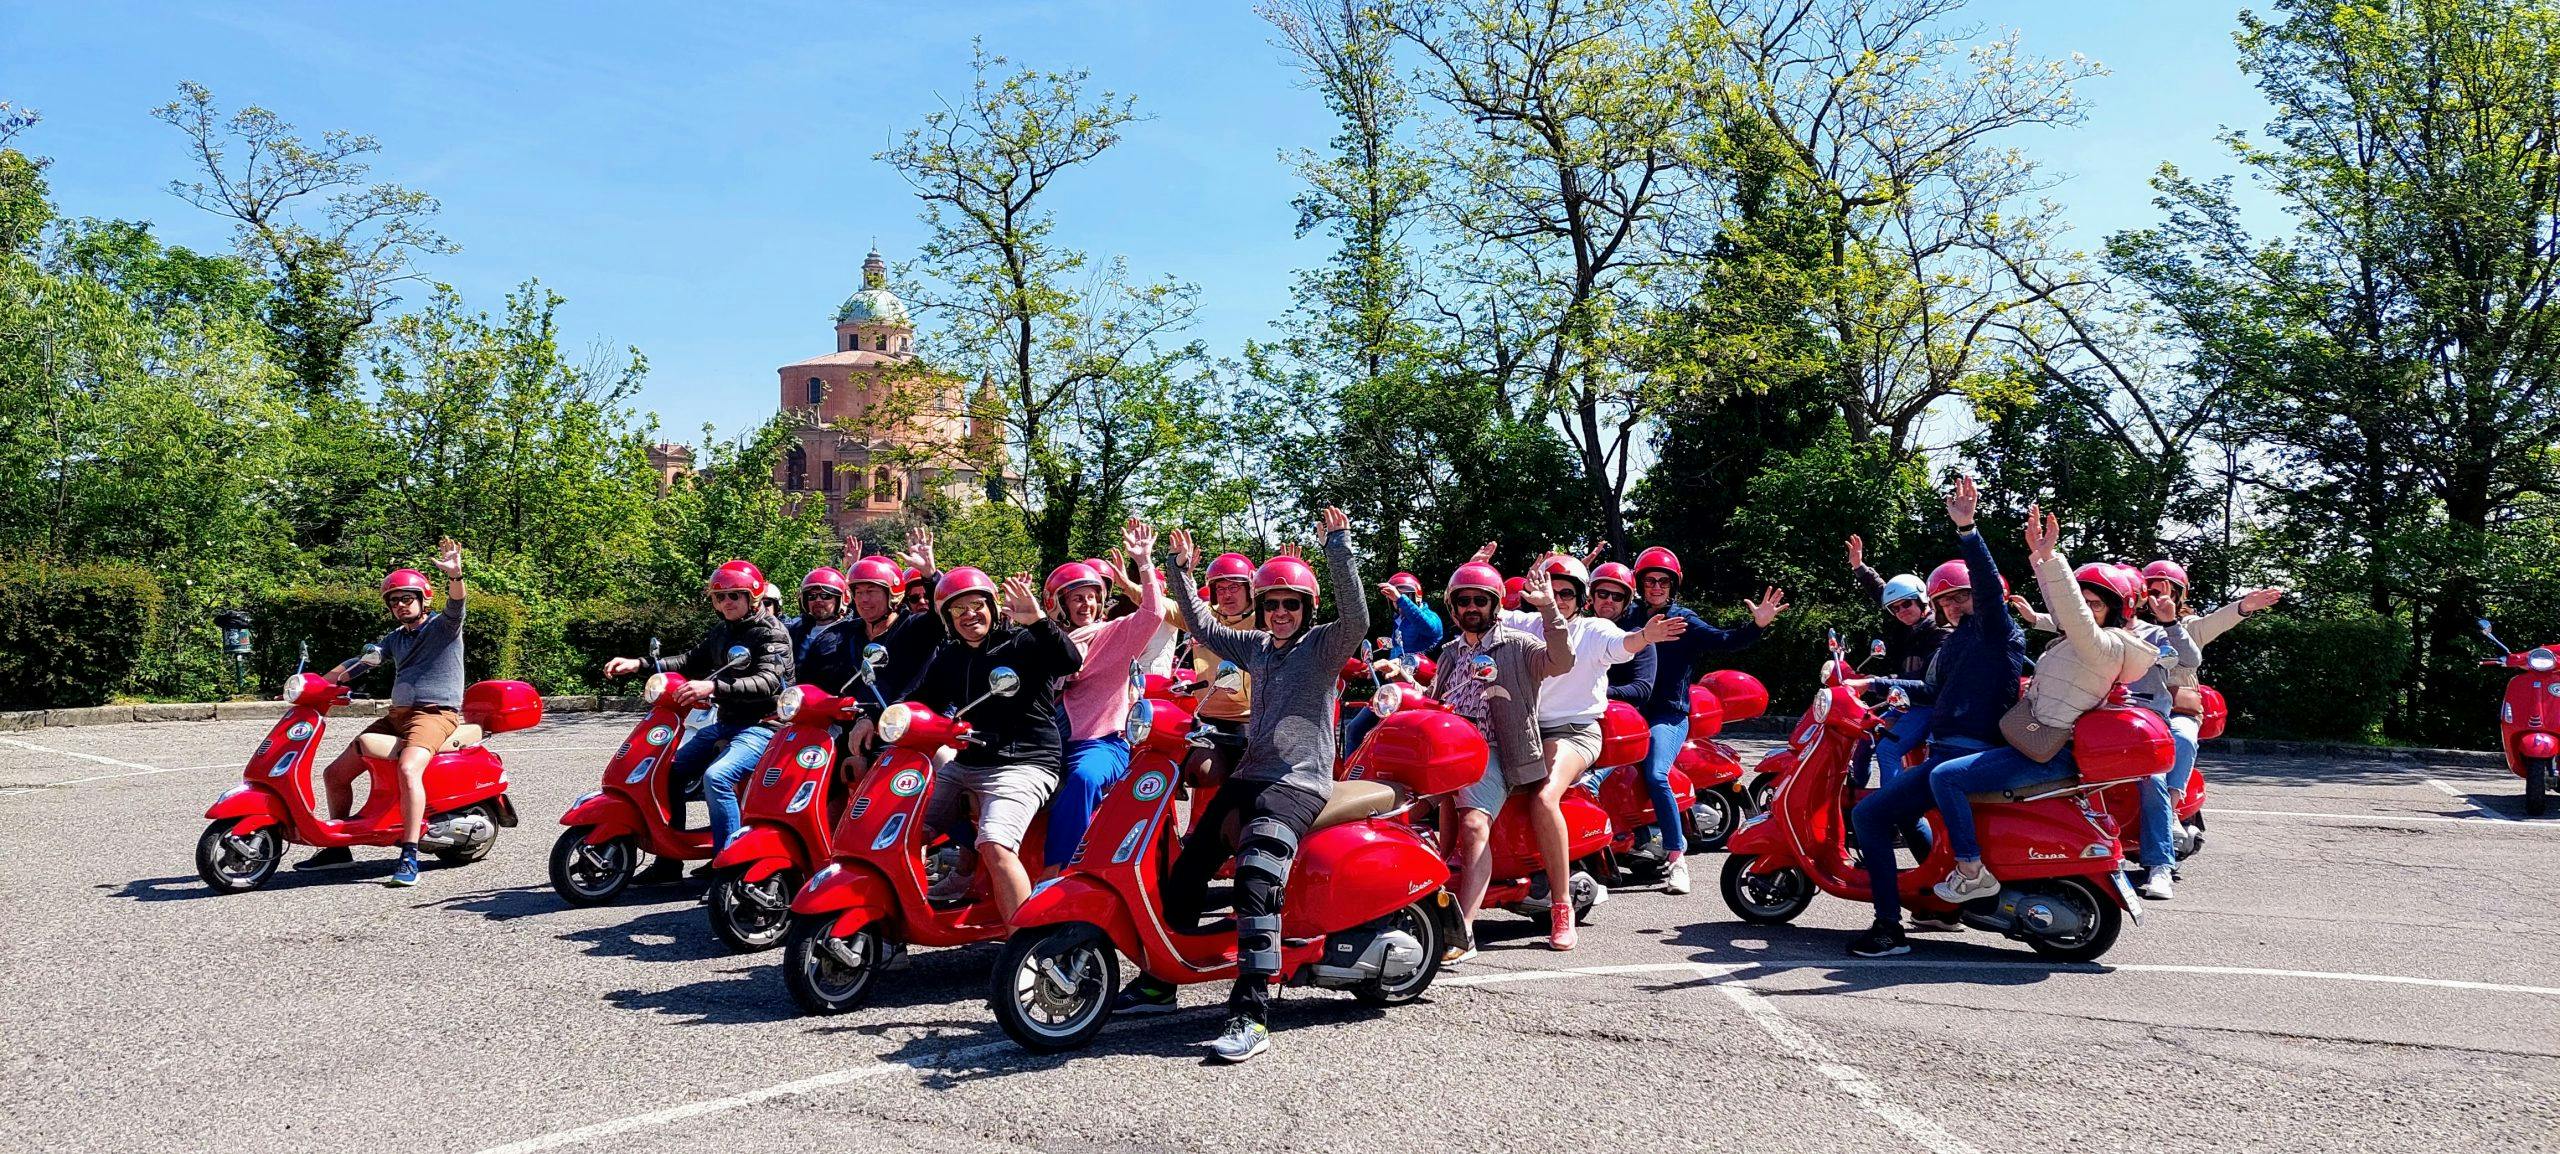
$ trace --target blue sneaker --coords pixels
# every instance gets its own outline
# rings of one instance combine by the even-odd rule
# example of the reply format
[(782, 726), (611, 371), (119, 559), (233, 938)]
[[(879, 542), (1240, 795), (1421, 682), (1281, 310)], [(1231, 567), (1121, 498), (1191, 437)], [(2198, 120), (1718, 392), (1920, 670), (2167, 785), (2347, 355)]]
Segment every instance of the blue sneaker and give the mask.
[(419, 879), (418, 863), (414, 857), (404, 855), (397, 863), (393, 872), (384, 880), (383, 884), (396, 887), (408, 887), (415, 886)]

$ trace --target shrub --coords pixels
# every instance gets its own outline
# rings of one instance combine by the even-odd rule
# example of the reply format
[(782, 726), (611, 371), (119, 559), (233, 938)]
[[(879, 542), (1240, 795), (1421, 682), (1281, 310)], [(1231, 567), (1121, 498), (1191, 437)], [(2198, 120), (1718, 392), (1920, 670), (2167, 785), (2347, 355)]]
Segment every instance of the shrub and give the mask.
[(60, 566), (0, 565), (0, 705), (18, 708), (76, 707), (103, 704), (130, 679), (152, 637), (163, 598), (158, 581), (142, 568), (118, 565)]
[[(359, 589), (300, 589), (277, 592), (260, 600), (254, 613), (258, 638), (253, 665), (261, 686), (268, 692), (280, 691), (282, 681), (295, 670), (303, 643), (308, 642), (311, 670), (325, 669), (361, 652), (363, 646), (377, 641), (392, 628), (377, 593)], [(464, 638), (465, 673), (468, 681), (516, 677), (521, 669), (528, 611), (519, 600), (501, 595), (474, 593), (469, 597)], [(357, 691), (369, 696), (388, 697), (394, 673), (387, 665), (356, 684)]]
[(2410, 642), (2405, 623), (2359, 612), (2319, 618), (2281, 611), (2254, 616), (2207, 647), (2203, 680), (2223, 692), (2230, 709), (2229, 730), (2235, 736), (2343, 741), (2377, 741), (2393, 692), (2393, 672), (2405, 662)]
[[(583, 686), (603, 685), (600, 668), (609, 657), (644, 655), (651, 637), (659, 639), (663, 654), (681, 654), (699, 641), (709, 625), (711, 611), (702, 602), (629, 604), (592, 600), (571, 608), (560, 624), (561, 675)], [(608, 688), (627, 690), (637, 686), (628, 680)]]

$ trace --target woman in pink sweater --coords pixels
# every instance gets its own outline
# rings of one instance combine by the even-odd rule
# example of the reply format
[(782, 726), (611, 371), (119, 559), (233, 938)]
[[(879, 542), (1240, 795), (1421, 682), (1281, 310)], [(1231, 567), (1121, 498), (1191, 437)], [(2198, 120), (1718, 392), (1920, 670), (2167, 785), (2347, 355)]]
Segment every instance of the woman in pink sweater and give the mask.
[(1162, 620), (1165, 603), (1162, 584), (1150, 560), (1155, 530), (1133, 517), (1122, 530), (1128, 571), (1135, 575), (1139, 591), (1137, 613), (1113, 620), (1103, 620), (1106, 590), (1103, 577), (1082, 563), (1069, 563), (1051, 575), (1052, 611), (1084, 654), (1082, 669), (1066, 681), (1061, 696), (1066, 728), (1064, 770), (1050, 809), (1044, 860), (1053, 869), (1072, 860), (1102, 796), (1128, 772), (1132, 752), (1121, 730), (1132, 701), (1129, 667), (1143, 653)]

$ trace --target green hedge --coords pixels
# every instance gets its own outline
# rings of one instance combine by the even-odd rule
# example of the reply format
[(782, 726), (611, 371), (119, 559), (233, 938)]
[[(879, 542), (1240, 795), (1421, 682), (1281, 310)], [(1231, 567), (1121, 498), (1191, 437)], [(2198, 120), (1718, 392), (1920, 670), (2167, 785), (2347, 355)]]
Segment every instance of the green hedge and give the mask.
[(52, 708), (105, 704), (130, 679), (153, 635), (163, 596), (160, 584), (146, 569), (116, 565), (66, 566), (0, 565), (0, 708)]
[[(393, 627), (377, 593), (365, 589), (300, 589), (273, 593), (259, 600), (254, 611), (257, 650), (252, 665), (261, 687), (269, 693), (280, 691), (282, 681), (294, 671), (302, 642), (309, 641), (311, 670), (325, 669), (360, 653), (364, 645), (377, 641)], [(515, 679), (521, 671), (528, 615), (522, 602), (507, 596), (475, 593), (469, 597), (464, 638), (466, 680)], [(386, 665), (356, 685), (359, 692), (371, 697), (388, 697), (394, 672)]]
[(2371, 616), (2307, 617), (2281, 610), (2253, 616), (2205, 648), (2204, 681), (2223, 692), (2230, 709), (2229, 732), (2234, 736), (2355, 742), (2379, 740), (2398, 671), (2407, 658), (2409, 641), (2405, 623)]
[(652, 636), (660, 641), (663, 654), (681, 654), (698, 642), (709, 626), (712, 611), (702, 602), (629, 604), (597, 601), (576, 605), (560, 622), (561, 675), (583, 686), (598, 686), (617, 691), (637, 690), (638, 680), (630, 679), (606, 685), (599, 670), (607, 659), (619, 656), (642, 657)]

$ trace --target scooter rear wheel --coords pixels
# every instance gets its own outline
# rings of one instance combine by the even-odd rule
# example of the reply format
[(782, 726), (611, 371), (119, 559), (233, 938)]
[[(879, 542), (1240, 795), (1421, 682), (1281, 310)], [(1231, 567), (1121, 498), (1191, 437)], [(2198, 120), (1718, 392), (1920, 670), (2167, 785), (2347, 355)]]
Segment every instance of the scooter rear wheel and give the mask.
[(1432, 906), (1419, 902), (1407, 906), (1385, 919), (1385, 929), (1406, 931), (1420, 943), (1424, 961), (1415, 972), (1401, 981), (1390, 983), (1382, 978), (1353, 987), (1353, 996), (1363, 1004), (1382, 1007), (1403, 1004), (1419, 998), (1436, 978), (1443, 954), (1442, 926), (1438, 913)]
[(1769, 925), (1789, 923), (1802, 914), (1815, 894), (1809, 878), (1800, 868), (1789, 866), (1761, 875), (1748, 874), (1749, 868), (1759, 855), (1741, 854), (1728, 856), (1720, 878), (1720, 889), (1725, 901), (1737, 916), (1750, 923)]
[(2059, 896), (2071, 903), (2084, 920), (2085, 930), (2066, 939), (2029, 934), (2026, 941), (2039, 955), (2059, 961), (2080, 963), (2094, 961), (2109, 949), (2120, 934), (2124, 920), (2124, 912), (2092, 883), (2081, 877), (2063, 877), (2035, 884), (2045, 891)]
[(200, 837), (195, 856), (200, 878), (218, 893), (238, 893), (257, 889), (271, 879), (281, 862), (283, 844), (276, 826), (270, 825), (234, 839), (232, 832), (243, 819), (234, 817), (211, 822)]
[(708, 905), (709, 919), (716, 936), (733, 951), (744, 953), (760, 952), (781, 944), (794, 924), (789, 907), (801, 881), (797, 870), (781, 869), (757, 884), (744, 881), (744, 869), (735, 867), (721, 871), (710, 889)]
[(1719, 788), (1698, 790), (1684, 818), (1689, 823), (1687, 846), (1689, 852), (1712, 852), (1721, 850), (1738, 825), (1741, 817), (1741, 805), (1731, 793)]
[(1766, 812), (1777, 785), (1777, 778), (1772, 775), (1763, 774), (1755, 778), (1745, 791), (1750, 812), (1757, 813)]
[(835, 933), (843, 912), (829, 916), (791, 920), (783, 971), (786, 986), (797, 1006), (809, 1014), (837, 1014), (862, 1004), (877, 981), (886, 956), (876, 927), (869, 925), (840, 938)]
[(592, 906), (611, 901), (628, 886), (636, 872), (638, 851), (630, 838), (620, 838), (592, 846), (585, 844), (596, 827), (582, 824), (565, 829), (553, 846), (549, 863), (549, 875), (553, 888), (565, 901), (578, 906)]
[(1091, 923), (1075, 922), (1017, 931), (1007, 942), (991, 977), (990, 1005), (1005, 1033), (1027, 1049), (1044, 1053), (1062, 1052), (1087, 1046), (1109, 1020), (1119, 988), (1117, 949), (1104, 931)]

